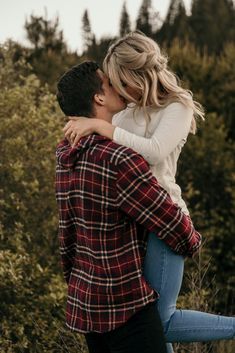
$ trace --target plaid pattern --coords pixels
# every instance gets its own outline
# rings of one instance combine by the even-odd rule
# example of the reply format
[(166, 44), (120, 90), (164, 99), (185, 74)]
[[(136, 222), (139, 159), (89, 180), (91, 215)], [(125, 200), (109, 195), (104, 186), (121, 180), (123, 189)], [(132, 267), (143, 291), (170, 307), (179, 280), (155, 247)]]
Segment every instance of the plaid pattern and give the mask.
[(156, 299), (157, 294), (150, 287), (143, 277), (142, 272), (148, 232), (155, 232), (159, 238), (164, 240), (174, 251), (185, 256), (192, 256), (200, 246), (201, 239), (200, 234), (196, 232), (189, 217), (184, 215), (178, 206), (174, 205), (168, 194), (157, 182), (144, 159), (131, 149), (119, 145), (101, 136), (93, 135), (81, 139), (80, 144), (73, 149), (65, 140), (57, 147), (56, 194), (59, 211), (59, 237), (63, 271), (68, 285), (68, 292), (66, 316), (66, 323), (69, 328), (82, 333), (93, 332), (104, 332), (112, 330), (126, 322), (135, 312)]

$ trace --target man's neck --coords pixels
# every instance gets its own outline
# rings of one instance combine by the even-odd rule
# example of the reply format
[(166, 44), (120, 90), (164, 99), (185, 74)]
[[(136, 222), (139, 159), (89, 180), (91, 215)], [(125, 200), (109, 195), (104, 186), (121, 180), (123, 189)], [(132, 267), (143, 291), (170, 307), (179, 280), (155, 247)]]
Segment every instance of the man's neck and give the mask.
[(102, 110), (97, 110), (95, 115), (94, 118), (106, 121), (107, 122), (112, 123), (112, 120), (114, 113), (109, 112), (105, 110), (104, 110), (100, 109)]

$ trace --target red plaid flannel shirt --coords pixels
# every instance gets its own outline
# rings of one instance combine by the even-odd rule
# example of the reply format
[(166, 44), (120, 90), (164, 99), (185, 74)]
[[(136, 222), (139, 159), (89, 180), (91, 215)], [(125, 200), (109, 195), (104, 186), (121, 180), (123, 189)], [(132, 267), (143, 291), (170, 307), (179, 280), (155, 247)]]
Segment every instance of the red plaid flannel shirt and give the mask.
[(68, 284), (68, 293), (66, 315), (66, 324), (72, 330), (84, 333), (89, 332), (105, 332), (116, 328), (128, 320), (135, 312), (143, 307), (148, 303), (155, 300), (157, 295), (145, 280), (143, 276), (143, 263), (145, 255), (148, 232), (153, 232), (179, 254), (186, 256), (192, 256), (199, 248), (201, 241), (201, 236), (195, 230), (189, 217), (184, 215), (153, 176), (146, 161), (139, 155), (131, 149), (119, 145), (104, 137), (96, 135), (92, 135), (81, 139), (79, 146), (71, 148), (67, 141), (63, 141), (57, 148), (56, 193), (59, 211), (59, 238), (63, 269), (65, 278)]

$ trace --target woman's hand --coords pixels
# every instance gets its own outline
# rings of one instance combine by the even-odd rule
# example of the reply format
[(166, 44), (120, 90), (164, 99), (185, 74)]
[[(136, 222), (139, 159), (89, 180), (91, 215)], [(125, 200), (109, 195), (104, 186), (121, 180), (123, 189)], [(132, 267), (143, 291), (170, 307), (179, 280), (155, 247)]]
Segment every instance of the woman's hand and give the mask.
[(94, 119), (83, 117), (69, 117), (69, 121), (65, 126), (63, 129), (65, 136), (73, 147), (77, 144), (82, 137), (89, 135), (95, 132), (96, 132), (96, 124), (98, 119)]
[(93, 133), (97, 133), (110, 139), (113, 139), (113, 135), (115, 128), (112, 124), (108, 122), (101, 119), (81, 117), (69, 117), (69, 121), (65, 126), (63, 129), (65, 136), (69, 141), (73, 148), (76, 145), (82, 137), (89, 135)]

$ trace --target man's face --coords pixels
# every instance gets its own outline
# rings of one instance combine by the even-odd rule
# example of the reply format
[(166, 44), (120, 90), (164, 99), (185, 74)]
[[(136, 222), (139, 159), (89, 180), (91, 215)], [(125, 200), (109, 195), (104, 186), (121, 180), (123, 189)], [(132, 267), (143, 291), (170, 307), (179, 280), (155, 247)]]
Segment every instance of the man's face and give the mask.
[(105, 100), (105, 105), (109, 112), (115, 114), (126, 108), (127, 105), (126, 100), (117, 93), (110, 83), (108, 77), (100, 70), (98, 70), (98, 73), (101, 78), (103, 83), (102, 86), (104, 92)]

